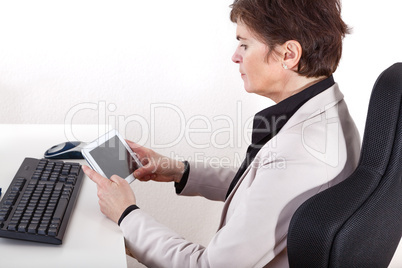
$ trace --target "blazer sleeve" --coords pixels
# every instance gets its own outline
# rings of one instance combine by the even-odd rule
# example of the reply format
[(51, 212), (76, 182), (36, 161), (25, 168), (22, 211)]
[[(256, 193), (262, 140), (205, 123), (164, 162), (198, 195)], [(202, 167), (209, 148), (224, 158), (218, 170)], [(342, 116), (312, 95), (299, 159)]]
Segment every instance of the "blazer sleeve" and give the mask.
[(190, 196), (201, 196), (211, 200), (218, 201), (224, 201), (229, 187), (236, 173), (236, 169), (232, 167), (225, 168), (212, 166), (206, 163), (192, 162), (190, 165), (190, 171), (188, 179), (186, 185), (179, 195)]

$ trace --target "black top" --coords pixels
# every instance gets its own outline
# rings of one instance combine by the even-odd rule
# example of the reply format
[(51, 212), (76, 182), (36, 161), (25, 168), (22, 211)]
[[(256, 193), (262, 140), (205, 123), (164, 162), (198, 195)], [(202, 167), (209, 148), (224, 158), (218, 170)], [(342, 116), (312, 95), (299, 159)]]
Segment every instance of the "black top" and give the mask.
[[(335, 84), (332, 74), (331, 76), (309, 87), (294, 95), (293, 95), (278, 103), (261, 111), (255, 115), (253, 123), (252, 142), (247, 150), (245, 159), (239, 169), (231, 183), (226, 196), (226, 199), (239, 180), (242, 175), (253, 160), (258, 152), (269, 140), (273, 138), (288, 121), (299, 108), (309, 100)], [(179, 195), (184, 188), (187, 182), (190, 167), (187, 163), (186, 170), (180, 182), (181, 183), (175, 183), (176, 191)]]

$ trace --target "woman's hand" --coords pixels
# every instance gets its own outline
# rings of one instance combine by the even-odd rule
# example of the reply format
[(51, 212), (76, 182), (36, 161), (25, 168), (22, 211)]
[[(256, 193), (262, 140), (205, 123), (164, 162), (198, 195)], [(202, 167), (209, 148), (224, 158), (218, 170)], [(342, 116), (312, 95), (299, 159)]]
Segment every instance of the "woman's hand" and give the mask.
[(114, 175), (109, 179), (105, 178), (87, 166), (82, 166), (83, 170), (86, 175), (93, 181), (97, 184), (99, 203), (101, 212), (113, 221), (117, 223), (125, 209), (132, 205), (136, 204), (135, 196), (128, 182), (116, 175)]
[(180, 182), (185, 169), (185, 166), (183, 162), (166, 157), (159, 154), (150, 149), (140, 146), (133, 142), (127, 140), (127, 142), (130, 147), (137, 155), (144, 167), (138, 169), (134, 172), (134, 176), (138, 179), (142, 181), (147, 181), (152, 180), (162, 182)]

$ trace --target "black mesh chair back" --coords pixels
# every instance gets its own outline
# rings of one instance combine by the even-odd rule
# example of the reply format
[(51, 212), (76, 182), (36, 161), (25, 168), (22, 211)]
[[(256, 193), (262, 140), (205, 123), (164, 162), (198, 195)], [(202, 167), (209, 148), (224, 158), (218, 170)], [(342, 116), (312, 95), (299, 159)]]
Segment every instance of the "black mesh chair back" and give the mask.
[(391, 260), (399, 243), (402, 233), (402, 104), (402, 63), (396, 63), (384, 71), (377, 80), (371, 95), (359, 163), (354, 173), (344, 181), (310, 198), (299, 207), (293, 216), (289, 227), (288, 240), (288, 257), (290, 267), (322, 268), (327, 267), (387, 267)]

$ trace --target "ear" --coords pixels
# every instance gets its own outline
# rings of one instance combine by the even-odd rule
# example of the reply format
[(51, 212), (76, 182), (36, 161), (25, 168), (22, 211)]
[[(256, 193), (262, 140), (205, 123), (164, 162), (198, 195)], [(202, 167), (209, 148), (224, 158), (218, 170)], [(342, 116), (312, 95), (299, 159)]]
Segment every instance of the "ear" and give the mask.
[(282, 45), (283, 53), (282, 62), (284, 66), (287, 66), (287, 70), (288, 69), (292, 70), (297, 72), (299, 63), (302, 53), (302, 48), (299, 42), (294, 40), (289, 40)]

